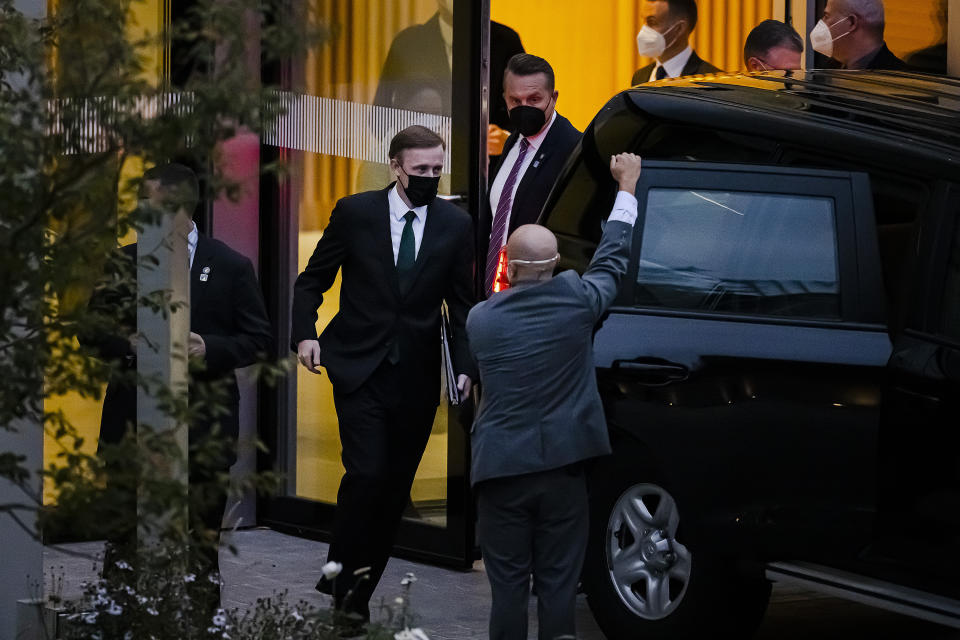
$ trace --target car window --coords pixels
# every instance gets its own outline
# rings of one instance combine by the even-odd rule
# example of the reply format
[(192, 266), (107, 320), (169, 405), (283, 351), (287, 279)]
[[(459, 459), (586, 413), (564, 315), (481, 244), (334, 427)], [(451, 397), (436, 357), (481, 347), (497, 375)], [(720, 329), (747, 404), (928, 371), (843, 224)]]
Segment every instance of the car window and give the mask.
[(824, 197), (743, 192), (653, 188), (647, 194), (634, 299), (637, 305), (705, 311), (830, 319), (840, 317), (840, 301), (834, 200)]
[(927, 207), (930, 196), (930, 186), (919, 179), (905, 174), (904, 168), (899, 167), (893, 172), (888, 162), (884, 167), (882, 158), (874, 165), (844, 157), (830, 155), (821, 150), (786, 149), (781, 162), (790, 166), (861, 171), (869, 174), (876, 222), (878, 248), (887, 303), (893, 311), (890, 317), (897, 317), (905, 287), (909, 287), (910, 275), (907, 271), (910, 261), (910, 252), (920, 214)]

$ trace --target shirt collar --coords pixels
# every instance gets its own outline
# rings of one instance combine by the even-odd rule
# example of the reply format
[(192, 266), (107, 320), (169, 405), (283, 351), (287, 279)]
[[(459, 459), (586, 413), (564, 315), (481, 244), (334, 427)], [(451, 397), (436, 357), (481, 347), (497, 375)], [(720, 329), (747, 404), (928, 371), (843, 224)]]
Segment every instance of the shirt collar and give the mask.
[(690, 59), (693, 53), (692, 47), (688, 45), (682, 52), (663, 63), (658, 60), (654, 70), (654, 76), (655, 78), (656, 68), (662, 66), (666, 69), (668, 77), (674, 78), (683, 75), (683, 70)]
[(195, 223), (191, 221), (191, 229), (187, 237), (188, 244), (188, 248), (193, 251), (197, 245), (198, 241), (198, 231), (197, 227)]
[(388, 193), (388, 198), (390, 213), (398, 222), (403, 220), (407, 212), (413, 211), (420, 222), (424, 221), (427, 213), (427, 205), (413, 208), (408, 207), (403, 201), (398, 192), (398, 184), (395, 183)]
[(533, 136), (529, 137), (522, 136), (534, 150), (538, 150), (540, 146), (556, 119), (557, 115), (556, 110), (554, 110), (549, 123), (540, 132)]

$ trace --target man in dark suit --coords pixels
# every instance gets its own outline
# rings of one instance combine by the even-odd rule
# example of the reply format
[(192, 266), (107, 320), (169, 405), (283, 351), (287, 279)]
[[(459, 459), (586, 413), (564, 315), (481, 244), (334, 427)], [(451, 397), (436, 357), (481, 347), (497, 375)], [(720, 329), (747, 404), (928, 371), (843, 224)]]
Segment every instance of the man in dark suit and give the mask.
[[(333, 385), (345, 471), (338, 490), (336, 523), (327, 561), (341, 563), (344, 569), (335, 580), (320, 579), (317, 589), (334, 595), (336, 607), (369, 619), (368, 602), (387, 562), (414, 477), (429, 436), (439, 400), (441, 364), (439, 347), (441, 303), (447, 301), (454, 336), (453, 355), (461, 393), (468, 397), (474, 375), (463, 328), (472, 300), (472, 220), (464, 210), (435, 197), (443, 163), (445, 143), (437, 134), (421, 126), (411, 126), (398, 133), (390, 143), (389, 158), (396, 181), (383, 190), (359, 193), (339, 201), (313, 255), (295, 283), (292, 316), (292, 344), (302, 365), (315, 374), (324, 366)], [(341, 268), (340, 309), (318, 339), (316, 331), (317, 311)], [(367, 575), (358, 581), (353, 572), (368, 567)]]
[(478, 223), (478, 256), (485, 256), (485, 261), (478, 271), (480, 289), (487, 295), (493, 290), (499, 254), (511, 232), (522, 225), (535, 223), (567, 158), (580, 139), (581, 133), (565, 118), (555, 111), (559, 93), (555, 88), (555, 74), (549, 63), (542, 58), (525, 53), (516, 55), (508, 62), (504, 77), (504, 96), (509, 112), (513, 133), (506, 142), (501, 160), (491, 167), (489, 207), (482, 212)]
[(641, 158), (628, 153), (611, 158), (611, 171), (620, 189), (592, 262), (582, 277), (572, 270), (552, 276), (558, 260), (556, 239), (548, 229), (534, 225), (521, 226), (510, 238), (507, 248), (509, 288), (480, 303), (468, 314), (467, 329), (470, 350), (478, 364), (483, 391), (471, 438), (472, 460), (471, 478), (477, 498), (479, 540), (493, 597), (488, 638), (496, 640), (526, 640), (530, 575), (532, 570), (538, 595), (539, 638), (575, 637), (576, 587), (583, 561), (588, 533), (588, 506), (583, 461), (610, 453), (608, 433), (593, 367), (592, 338), (596, 324), (616, 297), (620, 281), (627, 268), (637, 204), (633, 194), (641, 172)]
[(637, 70), (632, 77), (631, 85), (637, 85), (652, 81), (689, 75), (715, 73), (721, 71), (717, 67), (701, 59), (688, 43), (690, 37), (698, 21), (697, 5), (695, 0), (646, 0), (643, 7), (644, 17), (644, 24), (637, 36), (638, 51), (641, 56), (655, 58), (654, 62)]
[[(453, 23), (452, 0), (438, 0), (438, 12), (425, 23), (410, 26), (399, 32), (392, 41), (382, 69), (373, 104), (380, 106), (446, 116), (451, 116), (452, 82), (452, 53)], [(507, 26), (491, 20), (489, 33), (490, 49), (488, 155), (498, 156), (509, 133), (509, 120), (503, 96), (503, 74), (509, 58), (524, 51), (519, 34)], [(366, 166), (357, 184), (373, 184), (375, 171)]]
[[(391, 43), (380, 77), (373, 104), (398, 108), (409, 108), (403, 96), (415, 94), (417, 85), (426, 84), (438, 88), (442, 99), (440, 110), (429, 112), (451, 116), (453, 18), (451, 0), (439, 0), (439, 11), (426, 22), (408, 27), (398, 33)], [(508, 26), (490, 21), (490, 123), (506, 129), (509, 121), (502, 95), (503, 72), (510, 57), (524, 51), (520, 36)]]
[(882, 0), (828, 0), (822, 18), (810, 34), (811, 44), (815, 51), (831, 59), (831, 66), (845, 69), (888, 70), (908, 70), (909, 66), (890, 51), (884, 40), (885, 14)]
[[(191, 390), (196, 382), (221, 382), (226, 386), (225, 415), (203, 418), (189, 426), (189, 441), (194, 444), (217, 431), (226, 441), (225, 446), (205, 450), (203, 464), (198, 464), (191, 452), (189, 474), (191, 502), (198, 510), (190, 514), (192, 520), (210, 531), (219, 531), (227, 498), (226, 488), (219, 483), (217, 475), (227, 472), (236, 459), (235, 446), (239, 430), (239, 393), (234, 370), (251, 364), (270, 353), (272, 332), (260, 289), (250, 260), (219, 241), (199, 234), (190, 217), (199, 200), (198, 180), (192, 170), (181, 164), (165, 164), (148, 170), (144, 175), (141, 197), (153, 207), (175, 212), (176, 233), (187, 238), (190, 263), (190, 331), (188, 339)], [(90, 303), (92, 311), (113, 315), (118, 308), (128, 310), (128, 316), (122, 319), (123, 335), (81, 336), (82, 341), (95, 347), (101, 357), (121, 363), (122, 375), (108, 384), (104, 399), (99, 441), (101, 450), (107, 445), (118, 443), (137, 420), (137, 389), (132, 373), (136, 368), (136, 309), (128, 302), (137, 298), (136, 281), (137, 244), (131, 244), (121, 249), (126, 259), (121, 264), (120, 280), (125, 290), (106, 293), (95, 292)], [(205, 606), (211, 610), (219, 606), (218, 572), (219, 564), (215, 545), (201, 548), (199, 576), (195, 583), (209, 601)], [(130, 550), (118, 548), (134, 543), (136, 496), (131, 492), (123, 507), (131, 516), (124, 519), (123, 531), (115, 532), (113, 546), (122, 554)], [(203, 496), (192, 495), (202, 490)]]

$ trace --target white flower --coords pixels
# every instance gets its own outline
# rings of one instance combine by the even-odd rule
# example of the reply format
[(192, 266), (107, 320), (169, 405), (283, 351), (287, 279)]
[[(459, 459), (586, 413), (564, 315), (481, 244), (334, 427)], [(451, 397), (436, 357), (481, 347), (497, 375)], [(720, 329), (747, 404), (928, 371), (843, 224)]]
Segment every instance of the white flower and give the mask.
[(211, 574), (207, 574), (207, 580), (212, 583), (215, 584), (220, 585), (220, 579), (219, 574), (215, 573), (209, 573)]
[(191, 583), (195, 581), (196, 579), (196, 575), (192, 573), (184, 575), (183, 579), (185, 583)]
[(115, 565), (118, 569), (125, 570), (132, 570), (132, 567), (126, 562), (121, 560), (116, 562), (115, 561)]
[(408, 572), (401, 580), (401, 586), (408, 586), (417, 581), (415, 574)]
[(304, 620), (303, 616), (296, 610), (291, 611), (291, 616), (294, 620), (299, 622)]
[(323, 575), (327, 580), (331, 580), (341, 573), (344, 566), (340, 563), (332, 561), (323, 565), (321, 569)]
[(394, 635), (395, 640), (429, 640), (429, 638), (421, 628), (414, 628), (412, 629), (406, 628)]
[(115, 616), (122, 614), (123, 608), (114, 601), (111, 601), (109, 607), (106, 612), (107, 614)]
[(86, 624), (95, 624), (97, 620), (98, 615), (95, 611), (91, 613), (84, 614), (83, 621)]
[(146, 610), (149, 615), (153, 616), (157, 616), (160, 614), (159, 613), (156, 609), (152, 607), (148, 607)]
[(215, 626), (219, 627), (223, 627), (227, 624), (227, 620), (224, 609), (218, 609), (217, 613), (213, 616), (212, 621)]

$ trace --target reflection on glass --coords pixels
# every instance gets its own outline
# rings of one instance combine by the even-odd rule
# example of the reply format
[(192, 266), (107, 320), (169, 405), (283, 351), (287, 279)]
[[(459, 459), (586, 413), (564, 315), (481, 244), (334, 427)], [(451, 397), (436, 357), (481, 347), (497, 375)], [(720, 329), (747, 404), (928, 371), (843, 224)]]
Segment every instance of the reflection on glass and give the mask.
[(839, 294), (833, 201), (827, 198), (698, 190), (652, 189), (649, 193), (644, 222), (636, 301), (642, 305), (724, 312), (826, 318), (839, 317)]
[[(439, 193), (449, 193), (450, 115), (451, 109), (452, 0), (312, 0), (311, 6), (331, 37), (294, 70), (290, 114), (278, 129), (276, 144), (289, 150), (295, 206), (299, 213), (297, 273), (302, 271), (323, 233), (336, 200), (359, 191), (385, 188), (395, 179), (388, 165), (388, 143), (395, 133), (412, 124), (421, 124), (438, 132), (447, 142), (447, 154)], [(331, 386), (327, 377), (314, 375), (299, 367), (297, 377), (297, 426), (296, 495), (334, 504), (343, 468), (340, 462), (340, 442)], [(429, 443), (418, 470), (405, 516), (442, 526), (446, 524), (447, 478), (447, 404), (440, 404)], [(339, 277), (319, 310), (318, 328), (320, 332), (338, 311)]]

